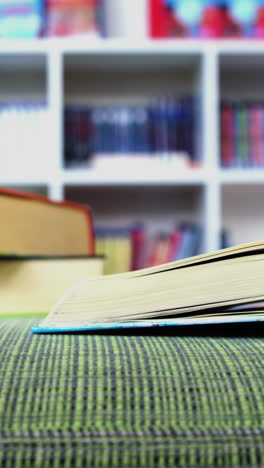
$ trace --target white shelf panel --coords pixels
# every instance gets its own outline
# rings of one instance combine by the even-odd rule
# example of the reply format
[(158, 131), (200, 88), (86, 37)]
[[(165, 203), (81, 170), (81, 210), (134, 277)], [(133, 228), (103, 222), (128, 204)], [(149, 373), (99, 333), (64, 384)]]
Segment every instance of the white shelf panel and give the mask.
[(220, 171), (220, 182), (223, 184), (264, 184), (264, 168), (262, 169), (247, 169), (249, 170), (243, 169), (230, 169)]
[(68, 185), (111, 186), (135, 186), (139, 185), (152, 186), (162, 186), (201, 185), (205, 183), (205, 173), (201, 170), (191, 170), (181, 171), (174, 175), (171, 170), (161, 169), (157, 171), (149, 171), (147, 172), (138, 170), (134, 173), (130, 171), (128, 172), (109, 173), (109, 171), (104, 171), (94, 170), (64, 170), (62, 176), (63, 184)]
[(264, 54), (264, 41), (255, 39), (242, 39), (238, 40), (221, 40), (212, 42), (210, 46), (212, 48), (218, 53), (225, 54)]
[(43, 179), (38, 176), (34, 177), (16, 177), (10, 177), (6, 177), (1, 174), (0, 179), (0, 186), (20, 186), (18, 185), (25, 186), (37, 186), (35, 187), (42, 186), (46, 186), (50, 184), (50, 180), (46, 179), (48, 178), (43, 178)]
[(51, 45), (52, 44), (45, 40), (20, 40), (12, 39), (8, 40), (2, 39), (0, 41), (0, 54), (34, 54), (45, 53), (52, 50)]
[(237, 40), (221, 40), (173, 39), (156, 40), (146, 39), (105, 39), (81, 36), (66, 38), (51, 38), (35, 40), (7, 40), (1, 39), (0, 44), (0, 54), (20, 54), (49, 53), (55, 50), (64, 53), (78, 53), (82, 52), (95, 53), (116, 53), (120, 52), (149, 54), (150, 53), (156, 54), (161, 52), (174, 53), (181, 55), (188, 55), (212, 52), (224, 54), (264, 54), (264, 41), (260, 40), (249, 40), (245, 39)]

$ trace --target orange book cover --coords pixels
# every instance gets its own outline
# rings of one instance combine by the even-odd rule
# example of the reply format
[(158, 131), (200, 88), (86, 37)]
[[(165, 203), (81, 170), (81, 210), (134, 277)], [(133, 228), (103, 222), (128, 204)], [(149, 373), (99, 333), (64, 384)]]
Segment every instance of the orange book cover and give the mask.
[(58, 208), (63, 207), (67, 209), (81, 212), (84, 218), (87, 225), (87, 254), (91, 255), (95, 255), (95, 237), (92, 210), (88, 207), (78, 203), (66, 201), (54, 201), (42, 195), (29, 193), (0, 187), (0, 198), (2, 194), (3, 195), (10, 197), (21, 199), (25, 199), (31, 202), (37, 202), (42, 204), (48, 204)]

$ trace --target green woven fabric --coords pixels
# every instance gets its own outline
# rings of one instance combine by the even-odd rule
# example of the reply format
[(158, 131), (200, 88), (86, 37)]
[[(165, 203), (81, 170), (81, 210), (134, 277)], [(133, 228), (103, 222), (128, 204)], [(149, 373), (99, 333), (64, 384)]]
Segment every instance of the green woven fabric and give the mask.
[(30, 328), (37, 320), (17, 319), (1, 319), (0, 334), (0, 420), (1, 424), (0, 467), (95, 467), (259, 467), (264, 465), (264, 342), (262, 338), (230, 337), (87, 335), (31, 335)]

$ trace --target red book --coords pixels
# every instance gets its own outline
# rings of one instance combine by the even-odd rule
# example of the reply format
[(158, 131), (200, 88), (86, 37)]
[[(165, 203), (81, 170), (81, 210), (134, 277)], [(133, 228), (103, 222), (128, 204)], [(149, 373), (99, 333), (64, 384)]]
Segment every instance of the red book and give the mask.
[(165, 263), (167, 263), (168, 258), (169, 246), (169, 239), (167, 235), (159, 235), (154, 241), (152, 251), (149, 258), (148, 267), (156, 266)]
[(254, 27), (255, 33), (255, 37), (263, 39), (264, 37), (264, 5), (260, 5), (258, 10), (257, 13), (256, 21)]
[(233, 167), (235, 163), (235, 146), (234, 123), (234, 109), (232, 105), (228, 105), (224, 104), (221, 109), (221, 139), (222, 159), (222, 163), (224, 167)]
[(168, 257), (166, 261), (167, 262), (171, 262), (176, 260), (179, 249), (182, 239), (183, 234), (182, 230), (178, 230), (180, 229), (173, 231), (170, 235), (169, 240), (168, 253)]
[(179, 20), (176, 15), (176, 11), (169, 7), (164, 0), (149, 0), (149, 33), (152, 38), (180, 37), (187, 35), (186, 30), (184, 26)]
[(132, 230), (131, 237), (132, 249), (131, 270), (133, 271), (138, 270), (144, 268), (144, 247), (145, 249), (146, 236), (144, 230), (140, 228), (139, 228)]
[(205, 7), (202, 18), (200, 26), (200, 34), (202, 37), (213, 38), (218, 38), (223, 36), (225, 27), (225, 21), (220, 8), (214, 5), (209, 6)]
[(96, 0), (47, 0), (46, 7), (47, 24), (45, 30), (45, 35), (50, 36), (62, 36), (86, 34), (94, 34), (98, 32), (97, 29), (96, 12), (97, 4)]

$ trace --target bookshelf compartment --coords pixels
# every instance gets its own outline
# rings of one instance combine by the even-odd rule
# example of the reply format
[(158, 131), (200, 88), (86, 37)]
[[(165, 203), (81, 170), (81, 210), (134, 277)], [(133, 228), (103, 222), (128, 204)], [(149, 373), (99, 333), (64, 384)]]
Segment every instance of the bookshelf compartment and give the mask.
[[(161, 156), (165, 154), (178, 156), (190, 166), (190, 158), (186, 158), (186, 153), (192, 154), (191, 161), (200, 162), (201, 155), (197, 123), (200, 119), (200, 94), (201, 56), (197, 54), (152, 53), (142, 52), (125, 53), (75, 54), (65, 53), (64, 58), (64, 101), (67, 111), (66, 115), (65, 140), (66, 167), (79, 166), (89, 166), (89, 155), (96, 155), (89, 167), (94, 167), (103, 155), (123, 154), (127, 157), (138, 155), (153, 155), (163, 164)], [(82, 141), (80, 135), (82, 131), (92, 134), (87, 141)], [(82, 143), (88, 149), (80, 156)], [(85, 130), (88, 118), (90, 122)], [(78, 146), (78, 137), (81, 142)], [(189, 98), (195, 95), (195, 99)]]
[(0, 53), (0, 140), (1, 144), (0, 167), (1, 181), (12, 180), (16, 181), (37, 179), (49, 170), (47, 159), (47, 141), (49, 141), (50, 117), (47, 87), (48, 89), (47, 57), (45, 53), (24, 53), (19, 54), (13, 53), (8, 54)]
[(264, 86), (264, 53), (254, 52), (249, 54), (241, 52), (236, 54), (232, 53), (228, 54), (219, 54), (220, 74), (220, 89), (221, 99), (240, 99), (245, 100), (252, 99), (254, 100), (263, 98)]
[[(204, 244), (203, 233), (206, 221), (202, 218), (201, 210), (204, 191), (201, 185), (189, 187), (176, 187), (172, 186), (162, 187), (158, 190), (154, 187), (129, 187), (125, 186), (113, 187), (80, 187), (69, 186), (65, 187), (65, 200), (86, 203), (91, 206), (94, 214), (96, 232), (99, 239), (104, 235), (109, 237), (122, 236), (131, 239), (131, 232), (137, 229), (143, 230), (145, 238), (144, 249), (145, 255), (149, 258), (158, 240), (162, 239), (169, 243), (172, 233), (180, 229), (193, 230), (189, 254), (200, 253), (203, 249)], [(177, 258), (170, 258), (166, 261), (171, 261)], [(151, 265), (144, 262), (145, 267)], [(116, 240), (122, 246), (120, 239)], [(123, 270), (127, 270), (124, 266)]]
[(169, 186), (156, 188), (151, 186), (129, 187), (123, 185), (116, 187), (102, 187), (66, 186), (64, 190), (64, 198), (69, 201), (86, 203), (92, 207), (96, 225), (104, 223), (109, 226), (113, 225), (121, 227), (130, 226), (139, 222), (144, 223), (153, 231), (160, 230), (166, 232), (173, 228), (177, 223), (184, 222), (188, 222), (199, 223), (201, 219), (201, 213), (200, 209), (204, 191), (201, 185), (180, 187)]
[(246, 184), (237, 184), (233, 185), (225, 184), (222, 188), (222, 220), (223, 226), (229, 234), (232, 246), (233, 245), (248, 243), (263, 240), (264, 226), (264, 187), (263, 183), (250, 183)]
[(256, 53), (247, 54), (241, 53), (240, 54), (220, 55), (220, 90), (221, 102), (220, 125), (220, 149), (221, 159), (220, 163), (224, 168), (241, 169), (264, 168), (264, 104), (263, 100), (264, 86), (264, 54)]
[(88, 54), (64, 54), (64, 94), (65, 102), (96, 104), (104, 104), (116, 102), (126, 103), (145, 102), (150, 98), (173, 93), (191, 93), (196, 91), (197, 79), (201, 65), (201, 54), (177, 54), (164, 52), (160, 53), (142, 53), (129, 52)]
[(47, 56), (43, 53), (11, 53), (7, 54), (0, 52), (0, 97), (1, 103), (8, 103), (6, 104), (21, 102), (47, 102)]

